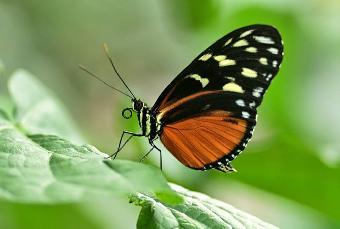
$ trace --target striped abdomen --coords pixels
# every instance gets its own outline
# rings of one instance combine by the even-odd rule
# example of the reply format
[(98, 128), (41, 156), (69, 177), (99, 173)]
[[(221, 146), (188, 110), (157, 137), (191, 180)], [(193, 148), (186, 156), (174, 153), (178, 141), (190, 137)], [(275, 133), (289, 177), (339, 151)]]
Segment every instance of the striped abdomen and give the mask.
[(150, 140), (154, 140), (157, 136), (158, 132), (160, 129), (160, 125), (157, 121), (155, 117), (150, 111), (150, 110), (147, 106), (143, 106), (141, 110), (138, 115), (139, 123), (139, 124), (142, 129), (142, 133), (143, 135), (148, 137)]

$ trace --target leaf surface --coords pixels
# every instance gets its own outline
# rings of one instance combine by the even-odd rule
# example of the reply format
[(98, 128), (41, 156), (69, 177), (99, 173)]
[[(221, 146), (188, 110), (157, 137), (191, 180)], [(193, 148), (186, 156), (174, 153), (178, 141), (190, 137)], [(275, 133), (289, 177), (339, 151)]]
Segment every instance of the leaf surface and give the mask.
[(277, 227), (263, 221), (249, 214), (239, 210), (230, 205), (220, 201), (213, 199), (206, 195), (199, 193), (190, 191), (177, 185), (172, 184), (171, 187), (184, 199), (183, 203), (175, 205), (170, 205), (162, 202), (150, 196), (140, 193), (132, 197), (131, 200), (137, 205), (142, 207), (137, 224), (137, 228), (155, 228), (159, 229), (178, 228), (188, 228), (192, 229), (201, 228), (219, 228), (223, 229), (228, 228), (246, 229), (250, 228), (259, 229), (273, 229)]

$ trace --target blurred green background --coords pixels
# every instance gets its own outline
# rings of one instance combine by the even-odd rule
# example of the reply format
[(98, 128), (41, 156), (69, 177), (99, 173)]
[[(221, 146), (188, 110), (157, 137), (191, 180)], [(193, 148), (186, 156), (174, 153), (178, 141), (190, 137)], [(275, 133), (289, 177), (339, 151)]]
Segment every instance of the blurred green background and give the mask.
[[(164, 171), (169, 180), (226, 202), (283, 228), (340, 228), (340, 31), (340, 0), (285, 1), (281, 0), (229, 0), (158, 0), (96, 0), (66, 0), (50, 1), (28, 0), (0, 0), (0, 104), (11, 109), (11, 102), (6, 93), (6, 80), (15, 69), (22, 68), (29, 70), (56, 93), (69, 109), (77, 125), (88, 142), (105, 152), (112, 152), (123, 129), (138, 130), (137, 122), (123, 119), (120, 115), (123, 108), (131, 105), (129, 100), (107, 88), (78, 69), (77, 65), (81, 63), (100, 75), (112, 84), (122, 88), (116, 77), (112, 77), (112, 70), (102, 50), (102, 43), (108, 43), (116, 65), (134, 92), (151, 106), (165, 86), (198, 54), (213, 42), (233, 29), (253, 23), (271, 24), (279, 29), (284, 39), (285, 54), (280, 73), (273, 82), (259, 111), (258, 125), (252, 143), (233, 164), (240, 172), (233, 174), (224, 174), (212, 171), (203, 173), (185, 168), (165, 150), (163, 154)], [(54, 206), (16, 204), (0, 201), (0, 228), (135, 228), (139, 209), (120, 199), (97, 199), (86, 203)], [(147, 139), (137, 139), (126, 148), (119, 157), (138, 160), (148, 148)], [(150, 155), (147, 163), (158, 163), (158, 154)]]

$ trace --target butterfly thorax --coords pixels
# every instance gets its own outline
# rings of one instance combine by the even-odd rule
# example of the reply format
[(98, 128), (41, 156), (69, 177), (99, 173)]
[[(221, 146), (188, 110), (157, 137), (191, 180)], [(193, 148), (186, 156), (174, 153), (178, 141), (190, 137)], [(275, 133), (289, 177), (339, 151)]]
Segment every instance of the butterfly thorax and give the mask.
[(139, 125), (141, 127), (143, 135), (148, 137), (150, 141), (151, 141), (155, 140), (158, 136), (160, 132), (161, 127), (161, 123), (158, 122), (156, 118), (155, 114), (152, 113), (150, 108), (145, 103), (140, 100), (136, 100), (134, 101), (133, 102), (133, 109), (136, 111), (138, 119)]

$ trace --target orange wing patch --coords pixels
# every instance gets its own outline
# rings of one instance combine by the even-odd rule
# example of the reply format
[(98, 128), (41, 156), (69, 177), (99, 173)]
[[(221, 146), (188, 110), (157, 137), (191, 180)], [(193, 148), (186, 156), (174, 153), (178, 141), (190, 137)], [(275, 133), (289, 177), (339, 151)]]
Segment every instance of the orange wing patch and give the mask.
[(247, 121), (241, 119), (230, 117), (230, 112), (220, 111), (214, 111), (206, 114), (170, 124), (163, 127), (163, 131), (160, 137), (162, 142), (169, 151), (182, 163), (190, 168), (199, 169), (204, 169), (204, 167), (219, 160), (234, 150), (241, 142), (245, 135), (247, 128)]

